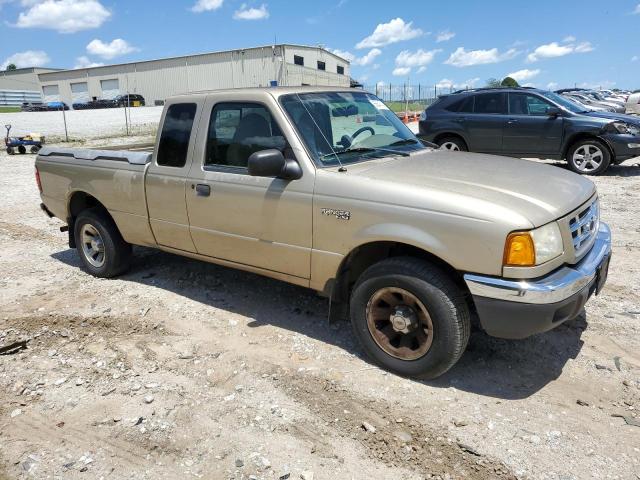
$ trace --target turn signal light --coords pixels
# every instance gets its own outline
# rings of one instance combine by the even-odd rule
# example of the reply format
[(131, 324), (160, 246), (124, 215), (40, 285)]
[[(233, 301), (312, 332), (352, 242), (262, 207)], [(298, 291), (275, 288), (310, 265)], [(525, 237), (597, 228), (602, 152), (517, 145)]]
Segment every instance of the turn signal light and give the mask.
[(525, 267), (534, 266), (536, 261), (534, 244), (532, 236), (527, 232), (516, 232), (509, 234), (506, 241), (503, 262), (504, 266), (512, 266)]

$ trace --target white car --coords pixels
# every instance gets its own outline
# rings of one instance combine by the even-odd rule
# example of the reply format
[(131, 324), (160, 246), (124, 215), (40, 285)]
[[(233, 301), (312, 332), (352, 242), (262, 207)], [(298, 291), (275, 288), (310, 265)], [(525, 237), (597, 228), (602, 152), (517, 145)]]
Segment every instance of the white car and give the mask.
[(627, 99), (625, 107), (625, 114), (631, 114), (640, 115), (640, 92), (637, 92), (630, 95)]

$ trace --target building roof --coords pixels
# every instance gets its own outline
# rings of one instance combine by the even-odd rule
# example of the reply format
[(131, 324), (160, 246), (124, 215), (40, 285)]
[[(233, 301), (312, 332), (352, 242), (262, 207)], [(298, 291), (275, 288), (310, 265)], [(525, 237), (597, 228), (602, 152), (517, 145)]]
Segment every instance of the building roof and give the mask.
[[(87, 67), (75, 69), (65, 69), (55, 70), (55, 72), (88, 71), (98, 70), (102, 68), (106, 68), (147, 63), (158, 62), (169, 60), (183, 59), (199, 57), (214, 54), (218, 54), (234, 52), (240, 52), (250, 50), (257, 50), (269, 48), (284, 47), (291, 47), (318, 50), (322, 50), (328, 54), (350, 65), (350, 62), (321, 46), (314, 46), (284, 43), (286, 44), (279, 44), (242, 48), (225, 50), (206, 52), (195, 54), (168, 57), (120, 63), (91, 67)], [(45, 77), (47, 73), (54, 73), (54, 69), (51, 68), (52, 72), (41, 72)]]
[(44, 73), (60, 71), (63, 69), (52, 68), (38, 67), (26, 67), (24, 68), (18, 68), (14, 70), (6, 70), (0, 71), (0, 75), (6, 76), (19, 74), (34, 73)]

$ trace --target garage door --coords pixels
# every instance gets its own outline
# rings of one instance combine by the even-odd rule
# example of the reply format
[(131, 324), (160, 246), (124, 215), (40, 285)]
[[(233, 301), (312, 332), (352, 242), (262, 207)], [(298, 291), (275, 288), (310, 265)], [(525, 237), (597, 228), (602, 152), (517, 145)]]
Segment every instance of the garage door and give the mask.
[(120, 94), (119, 87), (118, 79), (110, 79), (108, 80), (101, 80), (101, 84), (102, 96), (103, 99), (112, 99), (116, 97), (116, 96)]
[(88, 85), (85, 81), (80, 83), (71, 83), (71, 87), (72, 97), (73, 103), (82, 103), (90, 101), (89, 100)]
[(42, 87), (43, 91), (44, 103), (52, 102), (56, 102), (60, 101), (59, 89), (58, 85), (49, 85)]

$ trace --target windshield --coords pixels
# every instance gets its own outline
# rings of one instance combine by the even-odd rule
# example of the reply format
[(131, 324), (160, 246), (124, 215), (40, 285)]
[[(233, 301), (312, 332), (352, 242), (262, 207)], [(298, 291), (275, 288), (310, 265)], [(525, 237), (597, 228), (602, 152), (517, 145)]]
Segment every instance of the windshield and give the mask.
[(582, 113), (589, 110), (585, 110), (585, 107), (567, 98), (550, 91), (541, 92), (541, 94), (558, 105), (571, 112), (576, 113)]
[(318, 164), (324, 166), (331, 166), (351, 163), (365, 159), (397, 155), (406, 155), (411, 151), (425, 149), (423, 145), (386, 105), (375, 96), (365, 92), (326, 92), (284, 95), (280, 100), (283, 107), (305, 143), (311, 155)]

